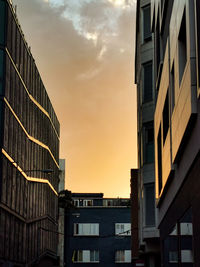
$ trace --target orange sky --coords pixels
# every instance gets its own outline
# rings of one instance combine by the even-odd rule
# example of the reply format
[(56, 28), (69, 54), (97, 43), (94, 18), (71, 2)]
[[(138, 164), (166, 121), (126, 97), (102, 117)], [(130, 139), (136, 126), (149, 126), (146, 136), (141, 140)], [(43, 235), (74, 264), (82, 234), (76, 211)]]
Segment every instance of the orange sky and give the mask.
[(134, 69), (134, 38), (135, 0), (13, 0), (13, 4), (17, 6), (17, 12), (20, 23), (37, 65), (61, 125), (60, 157), (66, 159), (66, 188), (75, 192), (101, 192), (108, 197), (128, 197), (130, 193), (130, 169), (137, 166), (136, 157), (136, 90), (133, 77)]

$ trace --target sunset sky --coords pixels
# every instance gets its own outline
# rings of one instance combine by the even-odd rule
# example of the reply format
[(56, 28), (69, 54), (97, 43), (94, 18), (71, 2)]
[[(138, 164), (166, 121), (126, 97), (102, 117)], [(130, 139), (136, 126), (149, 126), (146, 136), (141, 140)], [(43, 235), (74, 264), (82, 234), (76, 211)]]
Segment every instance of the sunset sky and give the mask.
[(129, 197), (130, 191), (130, 169), (137, 166), (136, 154), (137, 150), (136, 141), (136, 89), (134, 85), (134, 52), (135, 0), (13, 0), (13, 4), (17, 6), (17, 14), (25, 36), (34, 57), (45, 86), (61, 125), (60, 157), (66, 159), (66, 188), (75, 192), (102, 192), (107, 197)]

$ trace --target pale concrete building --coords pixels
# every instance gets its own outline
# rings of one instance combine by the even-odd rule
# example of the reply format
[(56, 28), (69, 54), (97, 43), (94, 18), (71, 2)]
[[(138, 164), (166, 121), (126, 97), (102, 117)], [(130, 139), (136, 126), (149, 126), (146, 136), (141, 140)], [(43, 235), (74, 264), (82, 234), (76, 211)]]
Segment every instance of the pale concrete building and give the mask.
[[(138, 249), (138, 258), (144, 260), (146, 266), (152, 267), (160, 266), (159, 239), (159, 233), (157, 227), (156, 229), (157, 219), (155, 205), (155, 184), (154, 161), (154, 121), (155, 99), (156, 97), (154, 83), (153, 67), (154, 63), (154, 48), (153, 35), (151, 31), (151, 11), (150, 0), (139, 0), (137, 4), (136, 33), (135, 73), (135, 82), (137, 85), (138, 131), (138, 166), (139, 170), (137, 173), (138, 193), (139, 197), (138, 210), (139, 211), (138, 218), (138, 236), (139, 240)], [(137, 210), (132, 211), (137, 213)]]

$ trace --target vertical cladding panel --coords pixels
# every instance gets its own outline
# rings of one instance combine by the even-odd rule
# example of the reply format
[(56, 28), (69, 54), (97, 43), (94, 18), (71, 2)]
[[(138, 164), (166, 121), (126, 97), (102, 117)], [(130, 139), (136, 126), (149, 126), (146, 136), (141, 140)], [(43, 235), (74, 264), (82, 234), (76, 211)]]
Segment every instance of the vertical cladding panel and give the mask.
[[(3, 147), (7, 152), (8, 150), (9, 138), (7, 137), (9, 137), (8, 133), (10, 132), (8, 131), (9, 125), (9, 111), (7, 105), (4, 110), (5, 114), (4, 112), (4, 132), (7, 134), (4, 134), (3, 139)], [(1, 125), (0, 128), (2, 129)]]
[(17, 172), (16, 168), (12, 168), (12, 198), (11, 209), (15, 211), (16, 209), (16, 198), (17, 194), (16, 190), (17, 178)]
[(6, 201), (6, 205), (9, 207), (11, 207), (11, 201), (12, 193), (11, 195), (12, 184), (11, 167), (8, 165), (10, 165), (8, 161), (9, 160), (7, 160), (5, 168), (6, 170), (6, 175), (5, 179), (7, 180), (7, 192)]
[(6, 10), (6, 3), (4, 1), (0, 1), (0, 23), (1, 27), (0, 32), (0, 44), (3, 45), (5, 44), (5, 26)]
[(9, 58), (7, 54), (5, 58), (6, 64), (6, 76), (5, 80), (6, 78), (5, 83), (5, 96), (10, 103), (10, 94), (11, 78), (11, 63)]
[(0, 209), (0, 238), (1, 242), (0, 251), (0, 256), (2, 259), (4, 252), (4, 231), (5, 233), (4, 228), (5, 223), (4, 225), (4, 220), (3, 211), (1, 207)]
[(8, 213), (6, 212), (5, 216), (6, 222), (5, 220), (6, 225), (5, 230), (5, 258), (7, 259), (9, 258), (10, 246), (10, 217)]
[(12, 245), (10, 247), (10, 258), (11, 260), (15, 260), (15, 248), (14, 246), (16, 237), (14, 236), (16, 235), (15, 232), (16, 231), (15, 226), (15, 221), (12, 217), (11, 222), (11, 228), (10, 237), (10, 241)]
[(18, 259), (18, 249), (19, 235), (18, 223), (16, 219), (15, 222), (15, 234), (14, 245), (13, 243), (15, 253), (14, 256), (14, 260), (17, 261)]
[(16, 61), (16, 33), (17, 27), (14, 19), (13, 18), (12, 16), (12, 28), (11, 43), (11, 54), (14, 61), (15, 63)]
[(12, 16), (11, 11), (8, 7), (7, 12), (7, 28), (6, 35), (7, 39), (6, 42), (7, 48), (9, 52), (11, 51), (11, 47), (12, 43), (11, 44), (12, 36)]
[(25, 190), (24, 185), (24, 178), (21, 174), (20, 176), (21, 183), (20, 194), (20, 210), (19, 211), (21, 212), (19, 212), (21, 216), (24, 216), (24, 188)]
[(21, 39), (20, 48), (20, 64), (19, 71), (22, 77), (23, 77), (23, 69), (24, 55), (24, 45), (22, 40)]
[(28, 62), (27, 61), (28, 57), (27, 50), (24, 44), (24, 68), (23, 66), (24, 74), (24, 81), (27, 88), (27, 71), (28, 67), (27, 64)]
[(16, 176), (17, 177), (16, 186), (16, 192), (17, 196), (16, 199), (16, 212), (19, 213), (20, 211), (20, 197), (21, 183), (20, 174), (18, 170)]
[(6, 204), (6, 200), (7, 192), (6, 193), (7, 189), (6, 191), (7, 187), (7, 172), (6, 174), (7, 169), (5, 167), (7, 163), (7, 161), (5, 157), (3, 155), (2, 157), (2, 175), (1, 188), (2, 192), (1, 193), (1, 202), (5, 204)]
[(21, 58), (20, 51), (20, 46), (21, 42), (20, 33), (18, 28), (17, 26), (16, 39), (16, 66), (19, 71), (20, 63), (20, 56)]
[(4, 70), (5, 56), (4, 51), (0, 49), (0, 95), (3, 95), (4, 93)]

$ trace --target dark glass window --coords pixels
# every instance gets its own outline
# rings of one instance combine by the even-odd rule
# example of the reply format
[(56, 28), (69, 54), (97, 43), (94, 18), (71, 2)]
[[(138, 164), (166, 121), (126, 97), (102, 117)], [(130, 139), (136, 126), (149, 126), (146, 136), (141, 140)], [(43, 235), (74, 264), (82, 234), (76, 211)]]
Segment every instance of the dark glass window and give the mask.
[(181, 83), (183, 74), (184, 72), (187, 59), (187, 40), (186, 35), (187, 37), (186, 26), (186, 17), (185, 12), (184, 10), (183, 16), (179, 33), (178, 40), (178, 44), (179, 62), (179, 84)]
[(148, 226), (154, 226), (155, 224), (155, 188), (154, 183), (150, 183), (152, 184), (146, 184), (144, 185), (145, 203), (145, 225)]
[(151, 40), (151, 12), (150, 5), (149, 5), (143, 8), (143, 37), (144, 41), (147, 41)]
[(144, 163), (153, 163), (154, 161), (154, 133), (153, 122), (148, 123), (144, 124), (144, 129), (145, 133), (144, 140), (145, 141), (144, 148)]
[(152, 86), (153, 88), (152, 84), (153, 80), (152, 82), (152, 62), (148, 62), (148, 63), (143, 64), (144, 73), (144, 77), (142, 78), (144, 78), (143, 82), (144, 86), (143, 94), (144, 94), (143, 96), (143, 100), (144, 102), (148, 102), (152, 100), (153, 95), (152, 94)]

